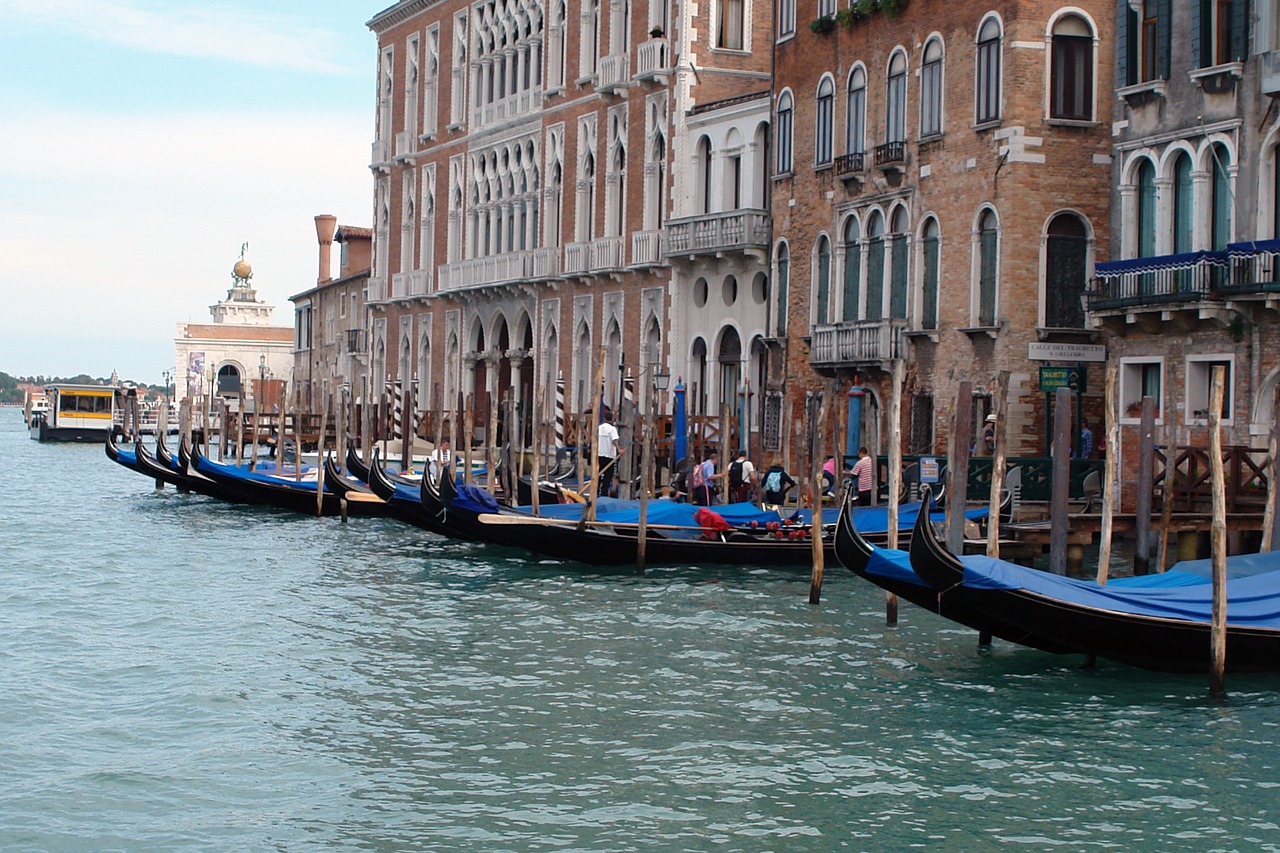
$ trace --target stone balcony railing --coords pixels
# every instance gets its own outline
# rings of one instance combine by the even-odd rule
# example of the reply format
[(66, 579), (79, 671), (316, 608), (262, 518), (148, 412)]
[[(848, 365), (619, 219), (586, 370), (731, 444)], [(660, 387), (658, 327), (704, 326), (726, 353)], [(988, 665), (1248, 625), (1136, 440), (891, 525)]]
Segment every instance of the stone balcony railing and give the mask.
[(632, 266), (644, 266), (659, 265), (665, 262), (664, 253), (664, 235), (662, 231), (643, 231), (633, 233), (631, 241)]
[(666, 37), (657, 37), (640, 44), (637, 49), (637, 64), (635, 75), (638, 79), (651, 79), (667, 70), (669, 66), (669, 46)]
[(417, 144), (416, 133), (413, 131), (401, 131), (395, 134), (395, 156), (397, 159), (410, 157), (416, 152)]
[(704, 214), (673, 220), (668, 223), (668, 244), (666, 252), (667, 257), (688, 256), (726, 252), (742, 252), (752, 249), (767, 251), (772, 235), (770, 213), (756, 208)]
[(905, 357), (904, 331), (907, 327), (907, 321), (902, 319), (877, 319), (813, 325), (811, 329), (811, 348), (810, 361), (813, 365), (832, 366), (889, 361)]
[(627, 83), (630, 77), (629, 70), (629, 54), (623, 53), (621, 54), (613, 54), (602, 58), (599, 63), (596, 90), (604, 92), (611, 92)]
[(465, 260), (441, 265), (438, 269), (440, 291), (452, 290), (554, 277), (559, 274), (556, 249), (540, 248)]

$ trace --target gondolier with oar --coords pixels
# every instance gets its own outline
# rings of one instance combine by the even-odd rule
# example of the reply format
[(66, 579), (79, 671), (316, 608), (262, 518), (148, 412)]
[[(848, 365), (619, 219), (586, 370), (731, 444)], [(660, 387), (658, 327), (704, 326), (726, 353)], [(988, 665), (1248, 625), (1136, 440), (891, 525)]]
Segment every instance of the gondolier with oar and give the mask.
[(611, 496), (613, 491), (611, 485), (616, 474), (616, 461), (623, 449), (617, 428), (613, 423), (613, 414), (607, 406), (602, 409), (602, 418), (598, 428), (597, 443), (597, 458), (599, 473), (599, 481), (597, 487), (597, 496)]
[(433, 450), (429, 458), (430, 474), (433, 479), (439, 480), (442, 471), (452, 471), (453, 460), (451, 446), (451, 439), (447, 436), (441, 436), (439, 443)]

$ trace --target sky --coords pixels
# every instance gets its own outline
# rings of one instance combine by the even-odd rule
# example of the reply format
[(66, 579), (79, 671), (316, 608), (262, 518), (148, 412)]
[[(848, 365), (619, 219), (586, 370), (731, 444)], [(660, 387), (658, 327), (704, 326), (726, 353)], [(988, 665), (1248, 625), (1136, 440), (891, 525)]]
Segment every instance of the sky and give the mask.
[(274, 324), (292, 325), (291, 296), (315, 285), (319, 259), (313, 217), (333, 213), (341, 225), (371, 226), (373, 185), (368, 165), (374, 126), (376, 39), (365, 23), (394, 0), (0, 0), (0, 370), (11, 375), (108, 376), (158, 384), (174, 363), (173, 339), (179, 322), (210, 322), (209, 306), (224, 298), (244, 243), (259, 297), (275, 307)]

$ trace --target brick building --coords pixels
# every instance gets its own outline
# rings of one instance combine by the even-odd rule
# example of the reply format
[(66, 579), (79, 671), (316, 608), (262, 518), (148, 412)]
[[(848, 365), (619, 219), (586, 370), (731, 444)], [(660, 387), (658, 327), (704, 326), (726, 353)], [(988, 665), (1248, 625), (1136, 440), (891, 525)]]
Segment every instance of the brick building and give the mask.
[(866, 391), (858, 408), (850, 402), (855, 443), (886, 453), (886, 411), (892, 366), (904, 361), (903, 448), (908, 453), (943, 452), (960, 382), (970, 380), (975, 393), (973, 435), (994, 406), (991, 394), (1000, 371), (1010, 371), (1007, 432), (1010, 456), (1046, 454), (1047, 407), (1031, 345), (1095, 343), (1101, 333), (1086, 326), (1082, 297), (1096, 261), (1105, 258), (1108, 242), (1114, 4), (1097, 0), (1069, 4), (1044, 0), (990, 0), (984, 3), (880, 0), (881, 11), (838, 8), (834, 0), (779, 0), (774, 86), (772, 335), (782, 343), (773, 375), (794, 408), (808, 390), (855, 384)]
[[(320, 412), (323, 408), (320, 395), (346, 385), (356, 400), (369, 399), (368, 376), (368, 338), (365, 299), (372, 256), (372, 233), (370, 228), (337, 225), (336, 219), (328, 214), (315, 217), (319, 249), (317, 286), (289, 297), (294, 306), (295, 342), (293, 374), (305, 411)], [(332, 274), (332, 249), (335, 241), (340, 248), (337, 276)]]
[[(689, 125), (698, 105), (768, 89), (772, 9), (756, 0), (734, 0), (698, 5), (630, 0), (568, 3), (536, 0), (401, 0), (368, 22), (378, 41), (377, 119), (371, 159), (375, 180), (374, 250), (368, 288), (370, 377), (373, 385), (398, 385), (422, 428), (425, 414), (454, 412), (467, 395), (475, 394), (477, 433), (484, 428), (490, 405), (510, 391), (525, 414), (537, 393), (549, 413), (558, 379), (570, 413), (591, 407), (597, 367), (602, 367), (606, 401), (620, 401), (624, 375), (635, 378), (637, 400), (644, 403), (654, 364), (679, 374), (697, 329), (680, 327), (689, 288), (674, 284), (669, 246), (671, 220), (725, 210), (747, 200), (731, 197), (698, 212), (686, 208), (694, 168)], [(766, 109), (752, 112), (738, 148), (766, 147)], [(761, 253), (740, 276), (746, 282), (764, 266)], [(764, 210), (757, 190), (749, 204)]]
[(1113, 10), (1117, 26), (1113, 207), (1116, 224), (1110, 239), (1113, 262), (1098, 266), (1098, 280), (1087, 301), (1092, 324), (1109, 332), (1109, 357), (1118, 364), (1125, 469), (1135, 464), (1139, 404), (1144, 394), (1155, 398), (1159, 427), (1173, 429), (1176, 443), (1208, 446), (1205, 431), (1210, 372), (1215, 363), (1227, 366), (1224, 443), (1265, 448), (1273, 420), (1274, 395), (1280, 379), (1280, 325), (1276, 313), (1280, 226), (1277, 155), (1280, 135), (1275, 99), (1280, 93), (1280, 4), (1273, 0), (1250, 3), (1245, 0), (1140, 3), (1118, 0)]

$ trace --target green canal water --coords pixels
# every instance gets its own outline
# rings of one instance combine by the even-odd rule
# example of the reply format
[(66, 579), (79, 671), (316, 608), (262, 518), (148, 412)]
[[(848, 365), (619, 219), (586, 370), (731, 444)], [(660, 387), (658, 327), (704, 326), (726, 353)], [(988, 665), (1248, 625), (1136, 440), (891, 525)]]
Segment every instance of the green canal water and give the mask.
[(829, 570), (821, 606), (808, 605), (806, 572), (672, 567), (638, 578), (442, 540), (390, 521), (312, 519), (153, 490), (150, 482), (108, 461), (98, 446), (41, 445), (28, 439), (18, 411), (0, 410), (0, 688), (0, 851), (403, 851), (787, 851), (945, 849), (1280, 850), (1280, 677), (1232, 677), (1226, 702), (1210, 701), (1205, 678), (1163, 676), (1110, 664), (1083, 670), (1078, 661), (1000, 644), (980, 654), (972, 634), (904, 604), (897, 628), (884, 627), (882, 593), (837, 567)]

